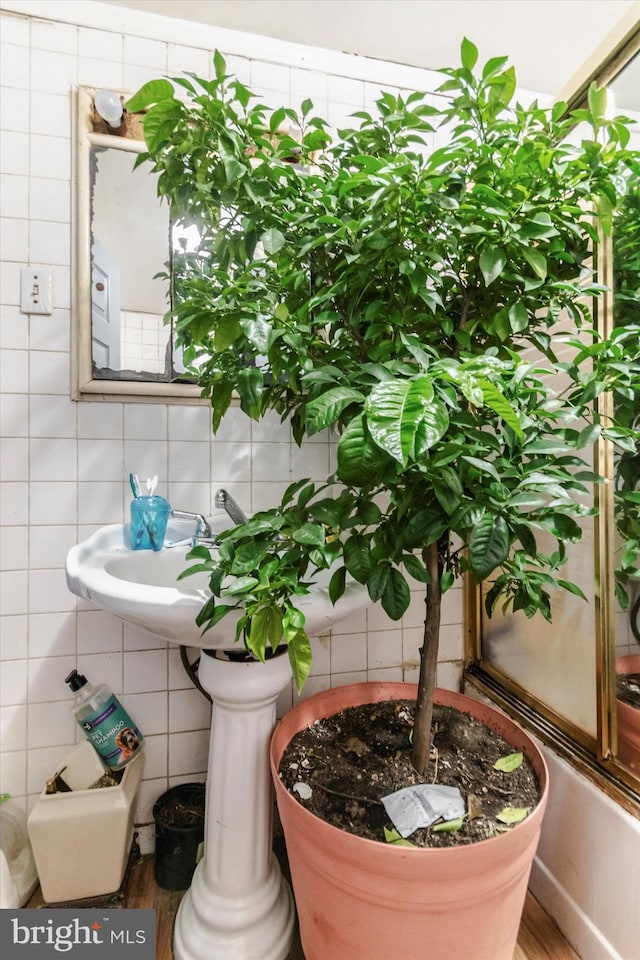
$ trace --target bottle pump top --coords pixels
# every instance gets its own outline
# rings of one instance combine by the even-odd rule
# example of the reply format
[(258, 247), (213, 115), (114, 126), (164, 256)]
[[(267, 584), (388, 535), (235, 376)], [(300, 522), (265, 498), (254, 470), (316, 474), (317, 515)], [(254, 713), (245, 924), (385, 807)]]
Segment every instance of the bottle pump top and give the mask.
[(83, 675), (79, 674), (77, 670), (74, 669), (65, 679), (65, 683), (69, 685), (70, 689), (75, 693), (85, 685), (88, 683), (87, 678)]

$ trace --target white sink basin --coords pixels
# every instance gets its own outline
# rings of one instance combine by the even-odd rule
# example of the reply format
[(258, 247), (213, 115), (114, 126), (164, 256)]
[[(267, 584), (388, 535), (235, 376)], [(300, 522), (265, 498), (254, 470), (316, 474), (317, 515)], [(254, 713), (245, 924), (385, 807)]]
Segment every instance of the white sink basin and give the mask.
[[(196, 615), (210, 595), (207, 574), (196, 574), (178, 582), (177, 576), (191, 564), (186, 561), (189, 545), (165, 548), (158, 552), (130, 549), (125, 524), (104, 526), (68, 552), (66, 563), (66, 581), (71, 592), (119, 618), (169, 642), (208, 649), (219, 648), (234, 649), (235, 625), (240, 614), (230, 613), (217, 625), (203, 634), (195, 622)], [(311, 637), (327, 633), (332, 625), (368, 605), (368, 595), (365, 588), (348, 577), (344, 596), (333, 606), (327, 593), (331, 570), (316, 574), (310, 593), (297, 599), (297, 604), (306, 616), (306, 630)], [(194, 526), (172, 521), (167, 531), (167, 541), (186, 536)], [(220, 532), (231, 524), (225, 513), (210, 521), (213, 532)]]

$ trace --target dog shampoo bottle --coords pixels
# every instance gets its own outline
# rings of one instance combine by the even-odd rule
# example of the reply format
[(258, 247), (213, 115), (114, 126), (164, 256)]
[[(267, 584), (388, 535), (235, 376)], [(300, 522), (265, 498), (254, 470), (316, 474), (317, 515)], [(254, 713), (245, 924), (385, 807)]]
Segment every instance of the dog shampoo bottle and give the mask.
[(118, 769), (130, 762), (141, 750), (143, 743), (143, 736), (115, 695), (103, 684), (94, 687), (85, 677), (74, 670), (65, 679), (75, 696), (73, 711), (80, 726), (88, 739), (109, 768)]

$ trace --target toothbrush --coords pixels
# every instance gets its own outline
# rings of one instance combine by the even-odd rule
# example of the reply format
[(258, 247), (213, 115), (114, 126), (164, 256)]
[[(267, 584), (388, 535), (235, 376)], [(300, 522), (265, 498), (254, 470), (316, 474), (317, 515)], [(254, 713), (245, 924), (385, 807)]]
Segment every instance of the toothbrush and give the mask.
[(132, 493), (135, 498), (139, 496), (139, 487), (135, 480), (137, 479), (133, 473), (129, 473), (129, 481)]
[(158, 476), (156, 475), (152, 478), (148, 478), (146, 482), (147, 490), (149, 496), (153, 496), (153, 494), (157, 486), (158, 482)]
[(135, 494), (138, 498), (141, 494), (141, 490), (139, 478), (137, 474), (133, 474), (133, 477), (135, 486), (136, 494)]

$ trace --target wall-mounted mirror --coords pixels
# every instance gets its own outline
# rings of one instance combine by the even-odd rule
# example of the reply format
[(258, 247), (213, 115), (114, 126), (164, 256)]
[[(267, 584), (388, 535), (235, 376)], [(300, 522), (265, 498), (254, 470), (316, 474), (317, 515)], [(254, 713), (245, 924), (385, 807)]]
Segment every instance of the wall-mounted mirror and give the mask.
[(95, 89), (81, 86), (75, 94), (75, 241), (74, 245), (75, 397), (120, 399), (170, 396), (193, 400), (199, 397), (199, 390), (187, 377), (170, 325), (163, 321), (170, 304), (169, 268), (174, 240), (168, 206), (158, 200), (155, 177), (145, 167), (135, 168), (135, 160), (145, 148), (138, 116), (126, 115), (122, 126), (113, 128), (95, 111)]
[[(637, 812), (640, 793), (640, 570), (637, 545), (640, 540), (640, 393), (620, 399), (628, 424), (638, 424), (638, 446), (614, 456), (609, 444), (599, 441), (592, 451), (595, 469), (610, 480), (596, 491), (601, 513), (596, 521), (585, 520), (583, 542), (569, 549), (568, 578), (579, 584), (588, 598), (588, 604), (570, 595), (555, 599), (552, 624), (529, 621), (517, 614), (489, 619), (482, 612), (481, 596), (470, 596), (470, 626), (469, 677), (527, 721), (564, 754), (604, 780), (617, 797)], [(601, 245), (598, 267), (599, 279), (610, 291), (595, 307), (596, 322), (604, 334), (614, 327), (640, 323), (640, 171), (636, 170), (619, 180), (620, 202), (615, 212), (612, 236)], [(592, 80), (609, 90), (611, 112), (630, 118), (630, 146), (640, 147), (640, 22), (627, 22), (617, 36), (610, 38), (608, 49), (597, 52), (562, 96), (572, 109), (583, 105)]]
[[(634, 562), (633, 545), (640, 540), (640, 455), (640, 394), (619, 399), (617, 412), (628, 425), (635, 427), (639, 439), (635, 450), (624, 451), (614, 459), (615, 483), (615, 549), (614, 560), (617, 587), (616, 628), (616, 705), (617, 733), (616, 756), (640, 779), (640, 578)], [(621, 201), (616, 209), (612, 240), (612, 321), (614, 328), (640, 323), (640, 170), (635, 170), (619, 184)], [(640, 52), (633, 57), (608, 84), (613, 108), (633, 119), (630, 144), (640, 149)]]

